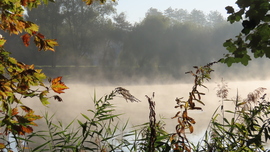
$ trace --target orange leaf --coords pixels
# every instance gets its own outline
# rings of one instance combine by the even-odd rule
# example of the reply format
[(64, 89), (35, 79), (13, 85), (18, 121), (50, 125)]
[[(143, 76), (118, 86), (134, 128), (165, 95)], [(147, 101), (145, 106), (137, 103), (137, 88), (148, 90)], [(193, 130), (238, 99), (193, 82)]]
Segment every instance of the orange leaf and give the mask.
[(51, 87), (53, 91), (60, 94), (60, 93), (64, 93), (63, 90), (68, 89), (70, 89), (61, 81), (62, 77), (60, 76), (61, 77), (54, 78), (51, 83), (52, 83)]
[(27, 0), (21, 0), (21, 4), (22, 6), (26, 6), (28, 2)]
[(19, 113), (17, 108), (13, 108), (15, 109), (12, 109), (12, 116), (17, 115)]
[(30, 38), (31, 36), (29, 34), (25, 34), (22, 36), (21, 37), (25, 46), (29, 46), (30, 42), (29, 44)]
[(32, 133), (33, 132), (33, 128), (29, 126), (21, 126), (23, 132), (26, 133)]

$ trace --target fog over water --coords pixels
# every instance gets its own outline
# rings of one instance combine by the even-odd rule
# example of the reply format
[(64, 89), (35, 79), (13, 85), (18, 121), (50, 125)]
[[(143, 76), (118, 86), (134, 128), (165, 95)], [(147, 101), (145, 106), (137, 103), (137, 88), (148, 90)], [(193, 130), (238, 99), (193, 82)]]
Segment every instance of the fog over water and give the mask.
[[(189, 91), (191, 91), (193, 84), (189, 83), (177, 83), (173, 84), (163, 84), (141, 85), (124, 85), (120, 86), (130, 90), (128, 91), (142, 102), (135, 103), (128, 102), (120, 96), (116, 96), (111, 102), (116, 106), (116, 113), (123, 113), (120, 120), (124, 122), (129, 119), (130, 123), (130, 127), (148, 122), (149, 111), (147, 99), (145, 95), (151, 97), (153, 92), (155, 93), (154, 101), (156, 102), (156, 110), (157, 120), (160, 120), (160, 117), (165, 118), (166, 125), (165, 128), (170, 133), (176, 132), (174, 129), (177, 124), (177, 119), (170, 119), (176, 114), (179, 109), (175, 109), (176, 102), (175, 101), (176, 97), (184, 97), (183, 100), (187, 100)], [(93, 108), (94, 93), (98, 99), (103, 96), (108, 94), (118, 86), (114, 85), (101, 86), (88, 84), (89, 83), (66, 83), (70, 89), (66, 90), (65, 93), (60, 95), (63, 98), (64, 102), (59, 102), (52, 100), (48, 108), (42, 107), (38, 102), (31, 106), (40, 105), (39, 109), (43, 114), (46, 109), (51, 114), (56, 113), (56, 119), (63, 121), (67, 124), (76, 118), (83, 120), (83, 117), (79, 114), (91, 114), (86, 110)], [(209, 89), (199, 88), (199, 91), (207, 94), (201, 98), (205, 105), (205, 106), (196, 103), (196, 106), (200, 106), (204, 110), (197, 110), (189, 111), (190, 116), (195, 119), (196, 123), (194, 126), (194, 133), (187, 137), (192, 141), (196, 141), (203, 136), (209, 122), (213, 113), (216, 109), (221, 104), (220, 99), (216, 97), (217, 84), (221, 82), (219, 79), (206, 82), (205, 85)], [(266, 80), (257, 81), (253, 80), (249, 81), (228, 81), (224, 80), (228, 83), (229, 89), (229, 98), (234, 98), (238, 92), (242, 99), (246, 98), (247, 94), (260, 87), (270, 88), (270, 81)], [(234, 106), (233, 102), (225, 102), (224, 108), (227, 109)], [(269, 94), (269, 89), (264, 92)], [(38, 113), (37, 108), (35, 108)]]

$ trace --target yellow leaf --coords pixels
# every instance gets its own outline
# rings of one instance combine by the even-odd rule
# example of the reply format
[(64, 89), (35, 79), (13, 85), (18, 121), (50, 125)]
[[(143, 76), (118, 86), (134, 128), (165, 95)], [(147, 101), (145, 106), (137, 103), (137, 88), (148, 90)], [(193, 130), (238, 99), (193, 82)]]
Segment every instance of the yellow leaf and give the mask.
[(4, 149), (6, 147), (5, 144), (1, 143), (0, 144), (0, 149)]
[(0, 41), (0, 47), (1, 47), (5, 44), (6, 40), (1, 38)]

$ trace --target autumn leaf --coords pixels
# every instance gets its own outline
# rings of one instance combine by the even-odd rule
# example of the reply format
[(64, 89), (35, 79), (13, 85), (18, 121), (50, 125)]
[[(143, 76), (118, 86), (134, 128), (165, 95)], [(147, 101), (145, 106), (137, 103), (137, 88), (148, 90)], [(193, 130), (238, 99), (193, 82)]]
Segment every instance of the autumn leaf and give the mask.
[(22, 36), (21, 37), (23, 41), (24, 45), (28, 47), (30, 43), (29, 44), (30, 38), (31, 36), (29, 34), (25, 34)]
[(33, 128), (29, 126), (21, 126), (22, 131), (25, 133), (32, 133), (33, 132)]
[(192, 125), (189, 125), (190, 134), (191, 133), (193, 133), (194, 129)]
[(22, 6), (26, 6), (28, 2), (27, 0), (21, 0), (21, 4)]
[(2, 38), (0, 40), (0, 47), (1, 47), (5, 44), (6, 40)]
[(42, 34), (41, 33), (37, 33), (37, 36), (43, 39), (46, 37)]
[(12, 116), (17, 115), (19, 113), (17, 108), (13, 108), (15, 109), (12, 109)]
[(62, 77), (61, 75), (60, 77), (54, 78), (51, 82), (51, 87), (53, 91), (60, 94), (60, 93), (64, 93), (63, 90), (68, 89), (70, 89), (61, 81)]
[(26, 112), (30, 112), (32, 109), (26, 106), (22, 105), (23, 106), (20, 106), (22, 110), (24, 110)]
[(0, 144), (0, 149), (4, 149), (6, 147), (5, 144), (1, 143)]
[(49, 40), (45, 40), (46, 45), (45, 50), (48, 50), (55, 51), (54, 48), (56, 46), (58, 46), (58, 44), (56, 40), (57, 39), (47, 39)]

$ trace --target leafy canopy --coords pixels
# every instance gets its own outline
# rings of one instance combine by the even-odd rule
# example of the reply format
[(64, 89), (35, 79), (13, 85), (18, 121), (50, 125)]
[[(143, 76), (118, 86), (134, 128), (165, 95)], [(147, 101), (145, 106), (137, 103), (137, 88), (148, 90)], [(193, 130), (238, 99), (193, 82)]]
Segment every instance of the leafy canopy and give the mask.
[(270, 15), (268, 12), (270, 8), (269, 0), (237, 0), (236, 3), (238, 5), (239, 9), (237, 12), (233, 7), (229, 6), (226, 7), (227, 13), (231, 15), (227, 18), (230, 23), (238, 22), (242, 22), (243, 30), (233, 39), (229, 39), (223, 44), (229, 52), (220, 62), (226, 63), (229, 67), (234, 63), (241, 63), (246, 66), (251, 59), (250, 54), (253, 54), (254, 58), (262, 57), (264, 56), (270, 59), (270, 26), (269, 28)]
[[(35, 120), (39, 119), (42, 117), (35, 114), (33, 109), (23, 104), (22, 99), (36, 97), (45, 105), (49, 104), (47, 95), (49, 92), (50, 88), (57, 93), (63, 93), (63, 90), (68, 88), (61, 80), (61, 76), (52, 80), (51, 88), (45, 86), (43, 82), (46, 76), (40, 69), (35, 69), (34, 65), (27, 65), (10, 56), (10, 52), (6, 51), (4, 46), (6, 42), (6, 39), (0, 35), (0, 113), (1, 111), (0, 120), (0, 127), (4, 129), (2, 134), (6, 135), (11, 134), (15, 136), (25, 135), (27, 133), (32, 133), (34, 129), (30, 126), (36, 126)], [(46, 39), (44, 35), (39, 32), (39, 26), (32, 22), (25, 19), (24, 16), (26, 9), (30, 10), (37, 7), (43, 3), (47, 4), (49, 0), (2, 0), (0, 3), (0, 29), (5, 32), (9, 33), (11, 35), (16, 35), (20, 36), (25, 46), (29, 46), (31, 38), (32, 39), (40, 52), (41, 50), (48, 51), (46, 50), (55, 51), (54, 47), (58, 45), (55, 39)], [(0, 149), (6, 148), (5, 143), (0, 143)], [(55, 100), (62, 101), (61, 97), (54, 95)]]

